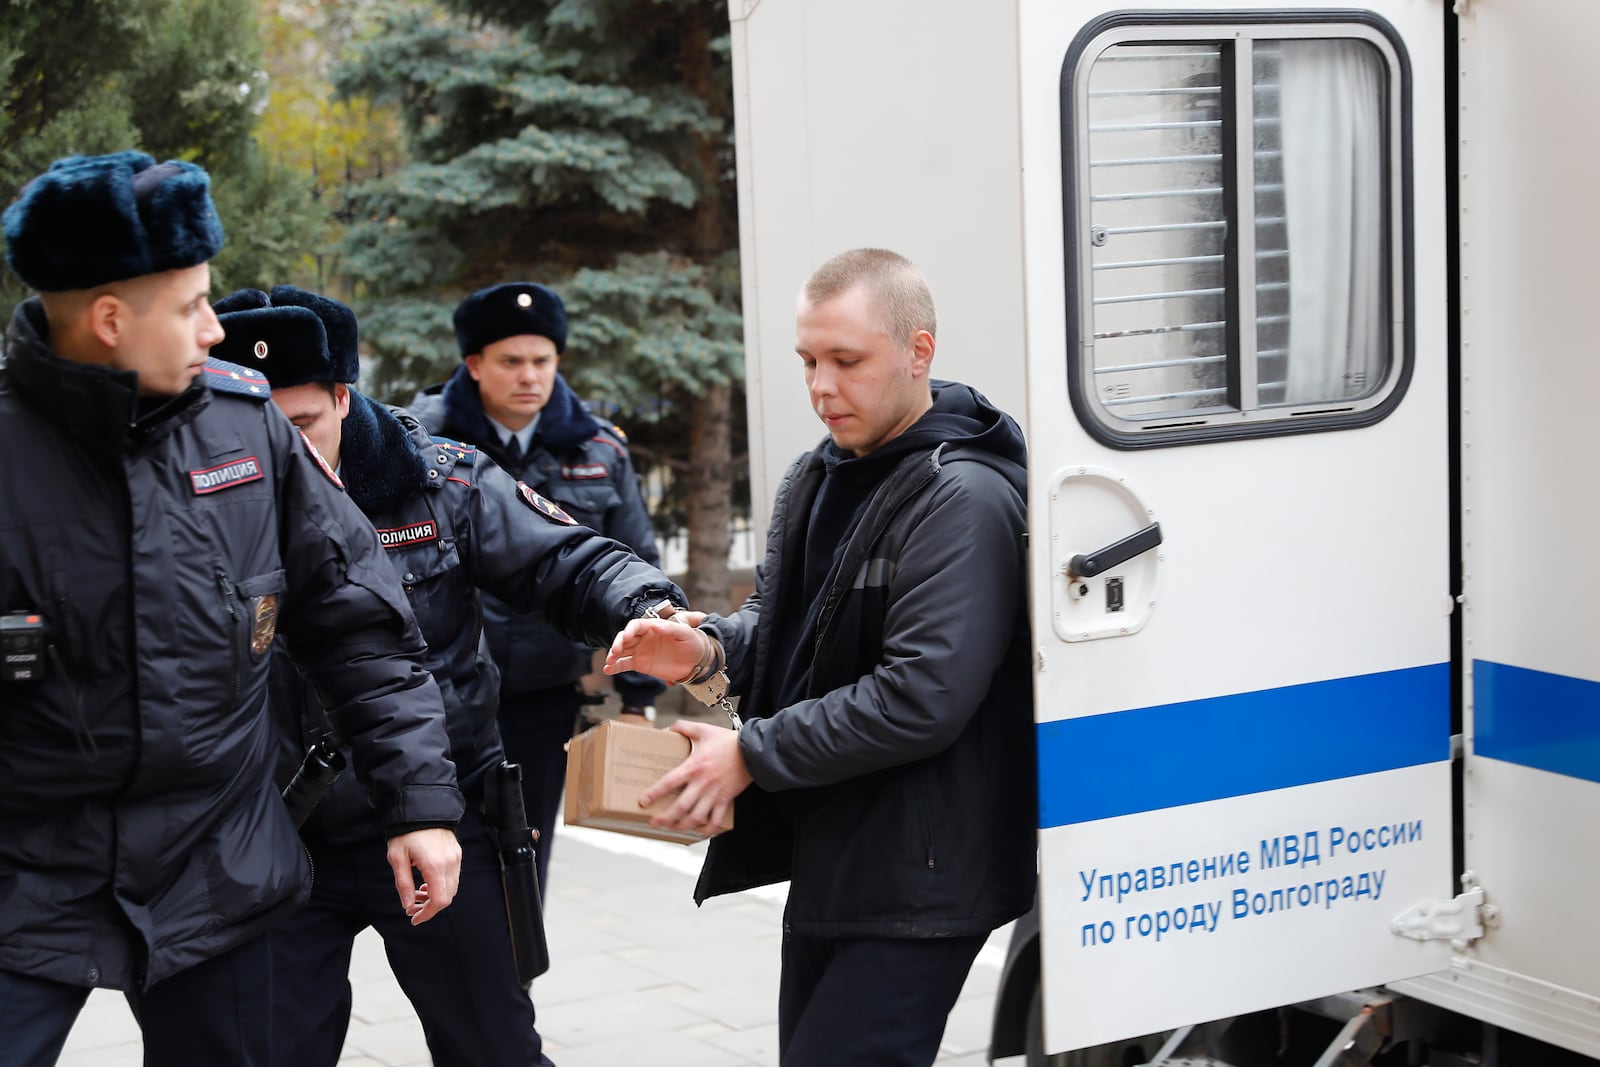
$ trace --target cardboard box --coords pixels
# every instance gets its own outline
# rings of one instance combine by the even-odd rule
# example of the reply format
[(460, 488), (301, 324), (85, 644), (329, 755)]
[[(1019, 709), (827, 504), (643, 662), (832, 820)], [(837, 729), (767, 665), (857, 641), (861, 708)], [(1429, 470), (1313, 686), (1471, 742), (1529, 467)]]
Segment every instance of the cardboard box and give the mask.
[[(675, 799), (675, 794), (659, 798), (648, 808), (640, 808), (637, 798), (649, 786), (688, 757), (691, 747), (688, 738), (670, 731), (609, 720), (574, 738), (568, 748), (564, 823), (689, 844), (705, 838), (703, 834), (650, 827), (649, 818), (666, 810)], [(731, 808), (725, 819), (724, 829), (732, 829)]]

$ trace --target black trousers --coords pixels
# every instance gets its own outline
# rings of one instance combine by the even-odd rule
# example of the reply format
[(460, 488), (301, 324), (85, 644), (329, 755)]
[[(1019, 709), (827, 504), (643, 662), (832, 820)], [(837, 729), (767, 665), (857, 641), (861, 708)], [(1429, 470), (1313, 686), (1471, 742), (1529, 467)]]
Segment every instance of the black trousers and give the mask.
[[(157, 983), (146, 991), (126, 995), (142, 1031), (145, 1067), (186, 1067), (193, 1064), (227, 1064), (242, 1067), (268, 1067), (272, 1048), (271, 1013), (271, 952), (265, 935)], [(0, 972), (0, 1067), (48, 1067), (55, 1064), (90, 989), (7, 972)]]
[(839, 939), (784, 934), (779, 999), (779, 1046), (781, 1067), (927, 1067), (934, 1062), (947, 1021), (986, 935), (929, 939)]
[(529, 825), (540, 832), (536, 847), (536, 861), (541, 898), (548, 899), (547, 874), (562, 798), (566, 768), (566, 744), (572, 738), (581, 703), (577, 683), (561, 687), (514, 694), (503, 694), (497, 720), (508, 759), (523, 766), (522, 788)]
[(506, 911), (494, 838), (483, 817), (469, 810), (458, 828), (463, 857), (459, 890), (450, 907), (416, 928), (401, 911), (382, 840), (351, 848), (317, 849), (313, 855), (316, 870), (312, 900), (271, 935), (274, 988), (274, 1063), (282, 1067), (332, 1067), (339, 1059), (348, 1028), (352, 999), (348, 973), (355, 936), (370, 925), (381, 935), (394, 976), (420, 1017), (435, 1067), (525, 1067), (552, 1064), (543, 1054), (531, 1000), (516, 978), (507, 928)]

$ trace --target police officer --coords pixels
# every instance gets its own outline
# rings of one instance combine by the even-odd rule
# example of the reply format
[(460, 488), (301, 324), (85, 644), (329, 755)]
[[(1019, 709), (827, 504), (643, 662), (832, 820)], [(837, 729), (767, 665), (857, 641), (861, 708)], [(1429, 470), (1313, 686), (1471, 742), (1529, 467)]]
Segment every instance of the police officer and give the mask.
[(268, 1064), (271, 1052), (270, 930), (308, 896), (310, 869), (271, 773), (267, 678), (274, 635), (281, 634), (323, 694), (380, 817), (400, 913), (416, 924), (432, 919), (454, 896), (461, 855), (452, 829), (462, 813), (437, 687), (422, 665), (422, 636), (374, 532), (303, 438), (271, 404), (261, 375), (206, 358), (223, 333), (207, 301), (209, 264), (224, 240), (203, 169), (134, 152), (62, 159), (28, 185), (3, 215), (7, 263), (38, 295), (16, 307), (0, 377), (0, 442), (15, 462), (0, 475), (0, 624), (8, 651), (0, 678), (0, 1041), (0, 1064), (52, 1064), (92, 986), (124, 989), (144, 1032), (145, 1063)]
[[(622, 433), (595, 418), (558, 372), (569, 330), (565, 308), (559, 297), (544, 285), (516, 282), (479, 290), (460, 303), (452, 318), (463, 363), (448, 381), (419, 395), (412, 410), (430, 431), (473, 444), (513, 476), (556, 503), (581, 523), (628, 546), (653, 565), (660, 563), (651, 523)], [(502, 673), (500, 727), (510, 758), (527, 768), (524, 786), (528, 813), (540, 832), (539, 875), (543, 891), (564, 778), (566, 750), (582, 700), (578, 680), (591, 670), (591, 650), (570, 641), (533, 616), (518, 613), (493, 598), (486, 598), (487, 631), (493, 655)], [(663, 684), (643, 674), (624, 674), (614, 680), (624, 715), (653, 718), (653, 703)]]
[[(410, 414), (375, 402), (351, 388), (359, 372), (356, 318), (342, 302), (283, 285), (269, 293), (244, 289), (216, 303), (228, 336), (215, 353), (248, 362), (272, 382), (273, 400), (337, 468), (352, 498), (373, 523), (410, 596), (429, 649), (427, 662), (445, 695), (452, 753), (469, 807), (459, 827), (464, 871), (455, 906), (440, 922), (412, 931), (389, 905), (388, 872), (380, 859), (384, 829), (356, 787), (339, 780), (303, 831), (318, 874), (311, 902), (273, 935), (278, 1062), (286, 1067), (335, 1065), (345, 1038), (352, 1000), (348, 972), (354, 936), (370, 924), (382, 935), (395, 975), (419, 1014), (436, 1064), (483, 1066), (545, 1064), (532, 1006), (514, 971), (494, 828), (480, 814), (488, 774), (504, 757), (495, 719), (498, 674), (481, 641), (480, 588), (520, 611), (537, 612), (573, 641), (599, 647), (647, 606), (682, 597), (672, 582), (620, 545), (576, 524), (557, 507), (516, 482), (473, 447), (431, 437)], [(329, 733), (321, 707), (285, 656), (274, 669), (275, 708), (286, 744), (280, 755), (280, 779), (291, 774), (308, 744)]]

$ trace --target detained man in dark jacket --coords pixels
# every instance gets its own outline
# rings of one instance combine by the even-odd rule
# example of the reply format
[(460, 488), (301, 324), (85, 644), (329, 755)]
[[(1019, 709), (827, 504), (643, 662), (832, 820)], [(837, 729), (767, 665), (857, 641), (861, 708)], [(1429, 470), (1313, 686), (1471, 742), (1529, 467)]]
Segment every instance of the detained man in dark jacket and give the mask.
[[(273, 400), (337, 469), (355, 503), (371, 520), (410, 598), (428, 646), (427, 664), (444, 694), (451, 746), (468, 807), (459, 828), (464, 873), (454, 907), (439, 923), (413, 931), (388, 903), (381, 825), (359, 791), (338, 780), (303, 829), (317, 875), (309, 904), (273, 934), (277, 1063), (287, 1067), (332, 1067), (339, 1059), (350, 1016), (349, 964), (355, 935), (370, 925), (382, 935), (395, 976), (418, 1012), (436, 1065), (503, 1067), (549, 1064), (514, 964), (494, 824), (482, 813), (492, 773), (505, 757), (495, 720), (499, 675), (482, 644), (481, 590), (548, 621), (569, 641), (602, 647), (629, 621), (665, 599), (682, 605), (682, 594), (666, 577), (622, 546), (583, 527), (469, 446), (432, 436), (408, 412), (383, 406), (349, 387), (359, 373), (356, 317), (342, 302), (283, 285), (268, 293), (245, 289), (216, 303), (228, 337), (215, 351), (263, 370), (273, 388)], [(285, 655), (279, 655), (273, 671), (274, 710), (280, 728), (279, 779), (288, 780), (309, 745), (331, 733), (315, 693)]]
[[(518, 281), (478, 290), (461, 302), (452, 315), (462, 363), (447, 382), (417, 397), (411, 409), (431, 432), (472, 444), (516, 479), (551, 500), (584, 525), (631, 548), (652, 566), (660, 563), (650, 519), (622, 432), (594, 417), (558, 371), (567, 348), (568, 320), (562, 299), (546, 286)], [(491, 595), (484, 600), (486, 634), (501, 675), (500, 727), (509, 757), (525, 767), (524, 794), (528, 813), (540, 833), (539, 880), (544, 891), (566, 764), (566, 751), (584, 697), (578, 681), (591, 670), (592, 649), (556, 631), (536, 614), (522, 613)], [(627, 673), (613, 680), (625, 717), (653, 718), (653, 701), (663, 687), (658, 679)]]
[(27, 186), (3, 215), (8, 263), (40, 295), (17, 306), (0, 375), (0, 444), (29, 461), (0, 477), (0, 612), (8, 623), (0, 703), (0, 1063), (52, 1064), (92, 986), (124, 989), (144, 1032), (145, 1063), (267, 1064), (271, 1049), (271, 929), (309, 895), (306, 855), (273, 780), (266, 685), (274, 636), (280, 634), (324, 695), (374, 809), (395, 913), (416, 924), (434, 918), (454, 895), (461, 854), (452, 829), (462, 813), (438, 689), (422, 666), (423, 638), (374, 532), (306, 441), (271, 403), (261, 374), (206, 358), (223, 333), (208, 303), (209, 261), (223, 243), (204, 170), (134, 152), (62, 160)]
[(866, 248), (834, 257), (806, 282), (798, 303), (797, 344), (813, 406), (830, 436), (792, 466), (777, 494), (755, 593), (732, 618), (708, 617), (697, 630), (675, 622), (635, 621), (614, 642), (605, 670), (640, 669), (670, 680), (704, 682), (723, 658), (734, 691), (742, 693), (743, 726), (735, 733), (702, 722), (673, 725), (694, 742), (690, 759), (647, 790), (640, 803), (683, 789), (656, 824), (711, 833), (730, 804), (736, 805), (734, 829), (711, 840), (695, 899), (789, 879), (778, 1010), (782, 1067), (930, 1064), (968, 970), (990, 931), (1029, 910), (1034, 887), (1034, 765), (1024, 551), (1026, 457), (1016, 423), (967, 386), (930, 380), (936, 318), (926, 283), (911, 264), (894, 253)]

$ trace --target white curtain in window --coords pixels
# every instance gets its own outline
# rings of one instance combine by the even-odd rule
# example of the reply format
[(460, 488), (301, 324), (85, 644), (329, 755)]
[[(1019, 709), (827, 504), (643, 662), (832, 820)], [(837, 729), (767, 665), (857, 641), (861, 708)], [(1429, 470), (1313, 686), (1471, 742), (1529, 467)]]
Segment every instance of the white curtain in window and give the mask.
[(1383, 134), (1383, 74), (1379, 52), (1363, 41), (1285, 41), (1281, 53), (1281, 134), (1290, 277), (1289, 302), (1290, 330), (1286, 401), (1294, 405), (1356, 398), (1375, 389), (1383, 377), (1385, 352)]

